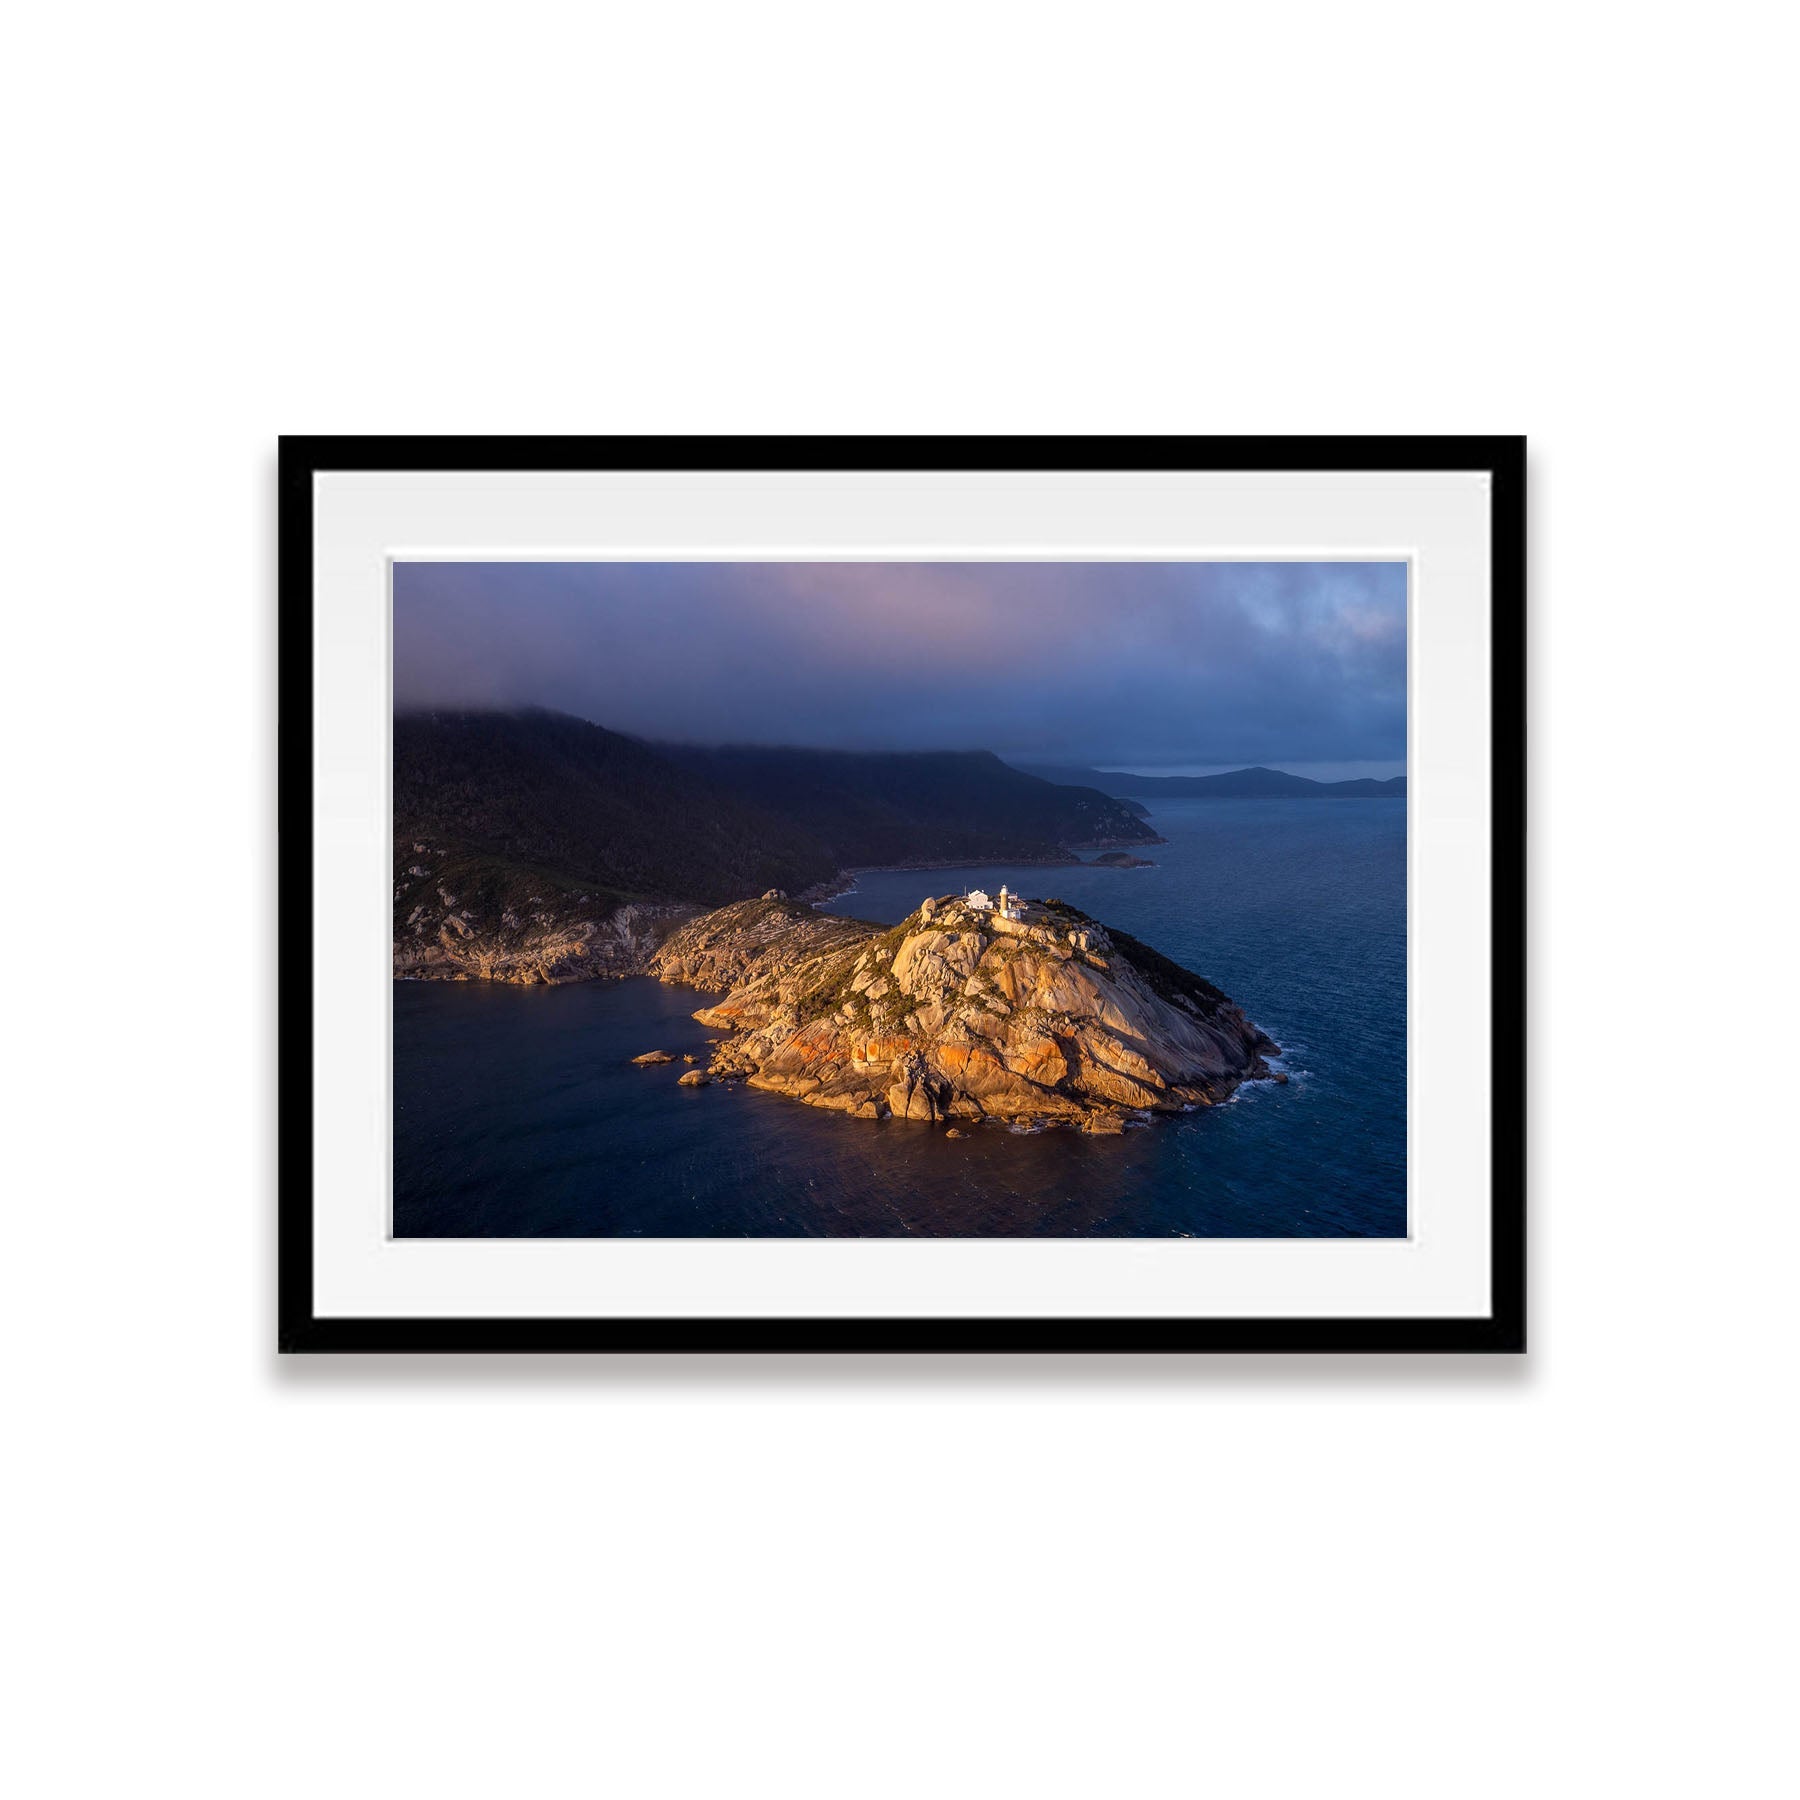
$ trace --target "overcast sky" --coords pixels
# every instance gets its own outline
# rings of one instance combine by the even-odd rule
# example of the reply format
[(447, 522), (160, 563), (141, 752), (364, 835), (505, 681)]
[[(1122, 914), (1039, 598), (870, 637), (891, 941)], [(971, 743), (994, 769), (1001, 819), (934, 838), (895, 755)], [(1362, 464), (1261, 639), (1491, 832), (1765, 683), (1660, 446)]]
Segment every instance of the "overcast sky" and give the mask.
[(890, 749), (989, 748), (1011, 759), (1175, 772), (1259, 763), (1311, 773), (1398, 773), (1405, 764), (1406, 586), (1403, 563), (546, 564), (401, 563), (394, 570), (396, 707), (544, 705), (649, 739)]

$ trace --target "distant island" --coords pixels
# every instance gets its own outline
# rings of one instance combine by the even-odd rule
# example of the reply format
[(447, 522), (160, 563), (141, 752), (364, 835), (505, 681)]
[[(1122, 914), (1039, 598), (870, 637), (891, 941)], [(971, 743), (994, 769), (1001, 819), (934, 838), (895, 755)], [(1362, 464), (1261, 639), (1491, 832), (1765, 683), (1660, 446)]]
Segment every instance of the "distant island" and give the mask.
[[(721, 1033), (708, 1068), (681, 1074), (685, 1086), (730, 1079), (864, 1119), (896, 1117), (959, 1127), (989, 1120), (1021, 1129), (1058, 1125), (1093, 1133), (1120, 1133), (1136, 1118), (1217, 1104), (1245, 1080), (1266, 1078), (1277, 1046), (1218, 988), (1151, 949), (1058, 900), (1021, 901), (1002, 890), (996, 903), (982, 895), (933, 897), (893, 929), (819, 913), (775, 891), (683, 924), (650, 960), (649, 972), (664, 981), (724, 993), (693, 1016)], [(653, 1046), (635, 1059), (650, 1070), (674, 1058)]]
[(1047, 782), (1085, 786), (1123, 801), (1135, 798), (1287, 798), (1318, 799), (1405, 799), (1406, 777), (1322, 782), (1283, 771), (1258, 766), (1206, 776), (1147, 776), (1082, 768), (1020, 764), (1014, 766)]

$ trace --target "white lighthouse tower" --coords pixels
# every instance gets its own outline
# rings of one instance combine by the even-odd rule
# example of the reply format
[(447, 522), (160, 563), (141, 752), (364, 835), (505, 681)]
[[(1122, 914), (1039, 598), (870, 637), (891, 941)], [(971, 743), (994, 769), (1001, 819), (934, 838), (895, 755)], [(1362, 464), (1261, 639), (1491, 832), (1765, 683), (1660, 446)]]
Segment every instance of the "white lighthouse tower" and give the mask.
[(1015, 921), (1020, 919), (1019, 897), (1010, 893), (1004, 882), (999, 889), (997, 900), (997, 911), (1000, 917)]

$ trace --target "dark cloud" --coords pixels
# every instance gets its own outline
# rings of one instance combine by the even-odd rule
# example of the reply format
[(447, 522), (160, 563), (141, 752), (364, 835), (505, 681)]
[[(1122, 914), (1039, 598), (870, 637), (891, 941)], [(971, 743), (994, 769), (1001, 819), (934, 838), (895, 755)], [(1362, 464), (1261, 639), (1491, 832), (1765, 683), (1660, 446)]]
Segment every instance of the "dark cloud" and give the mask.
[(1406, 753), (1406, 577), (1403, 563), (734, 563), (403, 563), (394, 570), (395, 698), (398, 707), (546, 705), (651, 739), (883, 748), (989, 748), (1011, 757), (1135, 767), (1403, 761)]

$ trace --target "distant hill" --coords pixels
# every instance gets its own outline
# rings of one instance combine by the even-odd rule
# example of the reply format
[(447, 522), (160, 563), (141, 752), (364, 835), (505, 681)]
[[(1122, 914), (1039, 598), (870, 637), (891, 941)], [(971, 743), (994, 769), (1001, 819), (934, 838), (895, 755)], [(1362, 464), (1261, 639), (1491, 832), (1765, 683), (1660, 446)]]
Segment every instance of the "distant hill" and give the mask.
[(1380, 781), (1367, 778), (1327, 783), (1260, 766), (1206, 776), (1145, 776), (1079, 768), (1021, 765), (1022, 770), (1046, 781), (1095, 789), (1112, 797), (1175, 798), (1283, 797), (1325, 799), (1405, 799), (1407, 789), (1404, 775)]
[(842, 867), (969, 860), (1067, 861), (1070, 846), (1154, 844), (1163, 841), (1134, 808), (1089, 786), (1053, 783), (1012, 768), (990, 752), (858, 753), (791, 748), (658, 746), (670, 760), (756, 805), (779, 813), (828, 846)]

